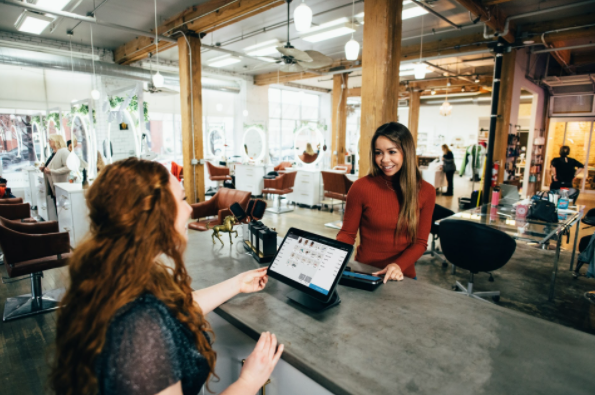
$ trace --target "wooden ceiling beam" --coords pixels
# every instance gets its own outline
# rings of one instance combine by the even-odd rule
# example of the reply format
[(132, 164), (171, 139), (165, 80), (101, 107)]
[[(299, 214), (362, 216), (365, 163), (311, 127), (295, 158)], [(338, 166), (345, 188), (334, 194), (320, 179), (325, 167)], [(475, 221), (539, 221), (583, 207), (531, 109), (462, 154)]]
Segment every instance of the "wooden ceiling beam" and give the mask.
[(494, 5), (503, 3), (513, 1), (511, 0), (482, 0), (482, 5), (487, 6), (492, 6)]
[[(419, 81), (409, 81), (408, 85), (410, 89), (421, 90), (444, 88), (450, 82), (452, 89), (455, 89), (455, 87), (464, 87), (491, 85), (493, 76), (480, 76), (480, 82), (476, 84), (471, 82), (459, 80), (455, 79), (451, 77), (447, 78), (431, 80)], [(401, 85), (406, 85), (406, 82), (401, 82)]]
[[(424, 44), (422, 56), (427, 57), (457, 55), (488, 49), (488, 45), (482, 33), (479, 33), (456, 38), (440, 40)], [(254, 83), (261, 86), (278, 83), (284, 83), (299, 80), (317, 77), (319, 75), (314, 73), (305, 71), (300, 73), (286, 73), (274, 71), (266, 74), (256, 75), (254, 79)], [(329, 67), (315, 70), (319, 73), (324, 73), (342, 70), (348, 72), (349, 70), (358, 69), (362, 67), (361, 59), (355, 61), (337, 60)], [(420, 48), (419, 44), (403, 47), (401, 48), (401, 62), (411, 60), (419, 57)]]
[[(285, 4), (284, 0), (243, 0), (239, 1), (229, 0), (211, 0), (205, 3), (193, 6), (178, 14), (168, 19), (165, 23), (158, 27), (158, 34), (167, 36), (178, 30), (185, 30), (200, 33), (209, 33), (275, 7)], [(146, 37), (139, 37), (117, 48), (114, 52), (114, 61), (119, 64), (129, 64), (148, 57), (149, 53), (154, 53), (156, 49), (154, 38)], [(175, 43), (159, 42), (159, 52), (176, 46)]]
[[(576, 27), (595, 23), (595, 12), (581, 14), (580, 15), (567, 18), (560, 18), (536, 23), (519, 26), (520, 32), (532, 34), (541, 34), (545, 32), (572, 27)], [(574, 31), (572, 30), (567, 32), (570, 33)], [(559, 33), (563, 35), (564, 31)]]
[[(485, 23), (491, 28), (499, 33), (503, 33), (505, 29), (505, 24), (507, 15), (504, 14), (499, 7), (494, 5), (488, 6), (484, 5), (480, 0), (457, 0), (458, 3), (464, 7), (474, 15), (480, 17), (480, 20)], [(508, 32), (502, 36), (505, 40), (512, 44), (515, 40), (512, 23), (510, 22)]]

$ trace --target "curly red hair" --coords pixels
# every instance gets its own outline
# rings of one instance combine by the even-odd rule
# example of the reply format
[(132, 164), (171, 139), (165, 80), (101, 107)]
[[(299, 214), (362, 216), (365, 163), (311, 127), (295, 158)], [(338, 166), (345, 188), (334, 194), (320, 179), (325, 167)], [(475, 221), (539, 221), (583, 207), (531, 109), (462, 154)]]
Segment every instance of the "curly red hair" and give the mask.
[[(206, 332), (212, 337), (212, 331), (200, 308), (193, 300), (191, 282), (182, 258), (187, 241), (175, 230), (176, 202), (169, 186), (169, 172), (159, 163), (131, 158), (106, 166), (86, 193), (91, 226), (89, 237), (78, 246), (69, 262), (70, 285), (62, 301), (58, 315), (56, 339), (56, 353), (50, 377), (50, 386), (56, 394), (65, 395), (98, 393), (97, 380), (94, 370), (94, 364), (102, 349), (111, 319), (120, 308), (148, 291), (168, 306), (178, 320), (187, 326), (195, 336), (196, 346), (208, 362), (211, 376), (214, 371), (216, 355), (209, 342)], [(174, 263), (169, 266), (157, 259), (162, 253)]]

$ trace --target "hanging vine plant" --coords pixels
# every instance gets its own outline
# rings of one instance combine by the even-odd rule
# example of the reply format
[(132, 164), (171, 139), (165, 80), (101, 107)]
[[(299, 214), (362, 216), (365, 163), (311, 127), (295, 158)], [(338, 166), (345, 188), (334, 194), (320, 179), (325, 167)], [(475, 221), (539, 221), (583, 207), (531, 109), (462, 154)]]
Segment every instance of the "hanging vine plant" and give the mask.
[(61, 117), (60, 113), (56, 112), (51, 112), (53, 113), (48, 114), (46, 118), (47, 122), (49, 123), (50, 120), (54, 121), (54, 124), (58, 126), (60, 125), (60, 121)]
[(41, 125), (42, 120), (41, 117), (42, 116), (32, 116), (31, 119), (31, 124), (36, 123), (39, 125)]
[[(138, 114), (138, 99), (136, 94), (131, 99), (127, 109), (131, 114)], [(115, 109), (119, 107), (121, 103), (125, 101), (125, 98), (117, 96), (109, 97), (110, 108)], [(149, 122), (148, 104), (145, 100), (143, 103), (143, 113), (145, 122)]]
[[(68, 115), (68, 119), (67, 126), (70, 127), (72, 126), (72, 123), (75, 116), (78, 115), (88, 116), (89, 114), (89, 106), (86, 104), (82, 104), (79, 106), (75, 106), (71, 107), (70, 113)], [(96, 112), (93, 108), (92, 115), (92, 120), (93, 124), (96, 124)]]

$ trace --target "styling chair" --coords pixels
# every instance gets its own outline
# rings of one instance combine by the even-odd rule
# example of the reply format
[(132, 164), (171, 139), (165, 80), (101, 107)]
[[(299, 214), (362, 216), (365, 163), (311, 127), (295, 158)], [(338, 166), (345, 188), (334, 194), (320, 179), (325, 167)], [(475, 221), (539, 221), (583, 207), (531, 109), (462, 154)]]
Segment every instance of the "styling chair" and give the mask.
[(443, 257), (444, 254), (436, 248), (435, 244), (439, 237), (439, 233), (440, 225), (435, 222), (442, 220), (455, 214), (453, 211), (446, 208), (437, 204), (436, 203), (434, 210), (432, 218), (432, 223), (430, 233), (432, 238), (431, 241), (431, 249), (422, 255), (430, 255), (435, 258), (439, 258), (442, 262), (442, 267), (446, 268), (448, 265), (447, 261)]
[(23, 203), (23, 199), (19, 197), (15, 197), (17, 198), (0, 198), (0, 203), (1, 205), (10, 204), (21, 204)]
[[(220, 188), (217, 192), (211, 199), (191, 205), (193, 211), (192, 218), (198, 221), (188, 224), (188, 228), (200, 231), (207, 231), (207, 224), (211, 227), (218, 225), (222, 225), (225, 217), (233, 215), (229, 208), (233, 203), (239, 203), (243, 209), (246, 209), (251, 196), (249, 192), (225, 188)], [(199, 219), (212, 216), (218, 216), (214, 219), (205, 219), (201, 220)]]
[(323, 181), (324, 197), (331, 199), (330, 208), (331, 215), (334, 211), (333, 204), (334, 206), (333, 200), (339, 200), (341, 204), (341, 220), (325, 224), (325, 226), (335, 229), (341, 229), (343, 220), (344, 208), (348, 193), (353, 183), (345, 174), (326, 171), (321, 172)]
[[(7, 298), (4, 309), (3, 321), (7, 321), (50, 311), (57, 309), (65, 290), (63, 288), (42, 292), (41, 281), (44, 271), (67, 265), (67, 261), (70, 257), (70, 240), (68, 232), (59, 232), (58, 221), (34, 223), (25, 223), (0, 217), (0, 245), (4, 253), (6, 268), (9, 278), (2, 277), (2, 283), (11, 283), (29, 278), (31, 282), (31, 293), (14, 297)], [(29, 277), (15, 279), (21, 276)]]
[(230, 175), (230, 169), (226, 167), (222, 166), (217, 166), (206, 160), (207, 169), (209, 174), (209, 180), (218, 182), (218, 189), (222, 187), (226, 181), (232, 181), (232, 177)]
[(461, 220), (447, 219), (440, 222), (439, 232), (442, 250), (446, 259), (454, 265), (472, 272), (467, 288), (457, 281), (453, 288), (464, 295), (478, 299), (488, 301), (482, 298), (490, 297), (497, 302), (500, 298), (500, 291), (480, 292), (473, 292), (474, 275), (480, 272), (491, 272), (504, 266), (511, 258), (516, 248), (516, 243), (514, 239), (502, 231), (495, 229), (483, 224)]
[(274, 171), (278, 172), (283, 171), (284, 171), (289, 168), (292, 168), (292, 164), (291, 162), (285, 161), (286, 162), (282, 162), (278, 165), (274, 167)]
[(290, 207), (281, 208), (281, 196), (286, 195), (293, 192), (297, 171), (291, 171), (280, 175), (274, 179), (264, 179), (264, 185), (263, 194), (272, 194), (277, 196), (276, 204), (271, 208), (265, 210), (276, 214), (280, 214), (293, 211)]
[[(581, 219), (581, 223), (582, 222), (587, 225), (587, 226), (582, 229), (586, 229), (590, 227), (595, 226), (595, 208), (589, 210), (585, 216)], [(578, 247), (579, 253), (582, 253), (589, 245), (593, 236), (591, 235), (581, 237)], [(573, 274), (573, 278), (576, 279), (581, 276), (579, 271), (586, 262), (581, 261), (580, 256), (575, 267)]]
[(339, 164), (341, 165), (337, 165), (331, 170), (338, 171), (345, 171), (347, 174), (351, 172), (352, 166), (351, 164)]

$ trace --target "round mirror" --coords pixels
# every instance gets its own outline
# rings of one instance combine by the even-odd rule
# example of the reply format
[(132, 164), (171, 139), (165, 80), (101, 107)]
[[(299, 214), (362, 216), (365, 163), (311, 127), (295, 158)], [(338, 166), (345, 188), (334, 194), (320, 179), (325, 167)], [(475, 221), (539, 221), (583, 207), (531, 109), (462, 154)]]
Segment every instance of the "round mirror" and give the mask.
[(44, 144), (45, 140), (43, 130), (38, 123), (34, 122), (32, 125), (33, 149), (34, 147), (35, 159), (36, 161), (40, 162), (44, 160)]
[(264, 133), (262, 129), (258, 127), (252, 126), (245, 131), (243, 140), (244, 154), (249, 160), (258, 161), (262, 159), (264, 155)]
[[(78, 114), (73, 117), (71, 131), (72, 151), (78, 156), (81, 162), (81, 167), (87, 170), (88, 174), (94, 168), (96, 155), (93, 155), (94, 151), (92, 143), (92, 137), (87, 116), (82, 116)], [(74, 144), (76, 138), (76, 146)]]
[(208, 134), (208, 152), (210, 155), (219, 156), (224, 154), (225, 148), (224, 134), (222, 128), (213, 127), (215, 128), (211, 128)]
[(314, 129), (309, 126), (302, 126), (295, 134), (295, 143), (296, 156), (299, 161), (307, 165), (310, 164), (314, 164), (322, 157), (321, 152), (324, 142), (323, 135), (318, 129)]

